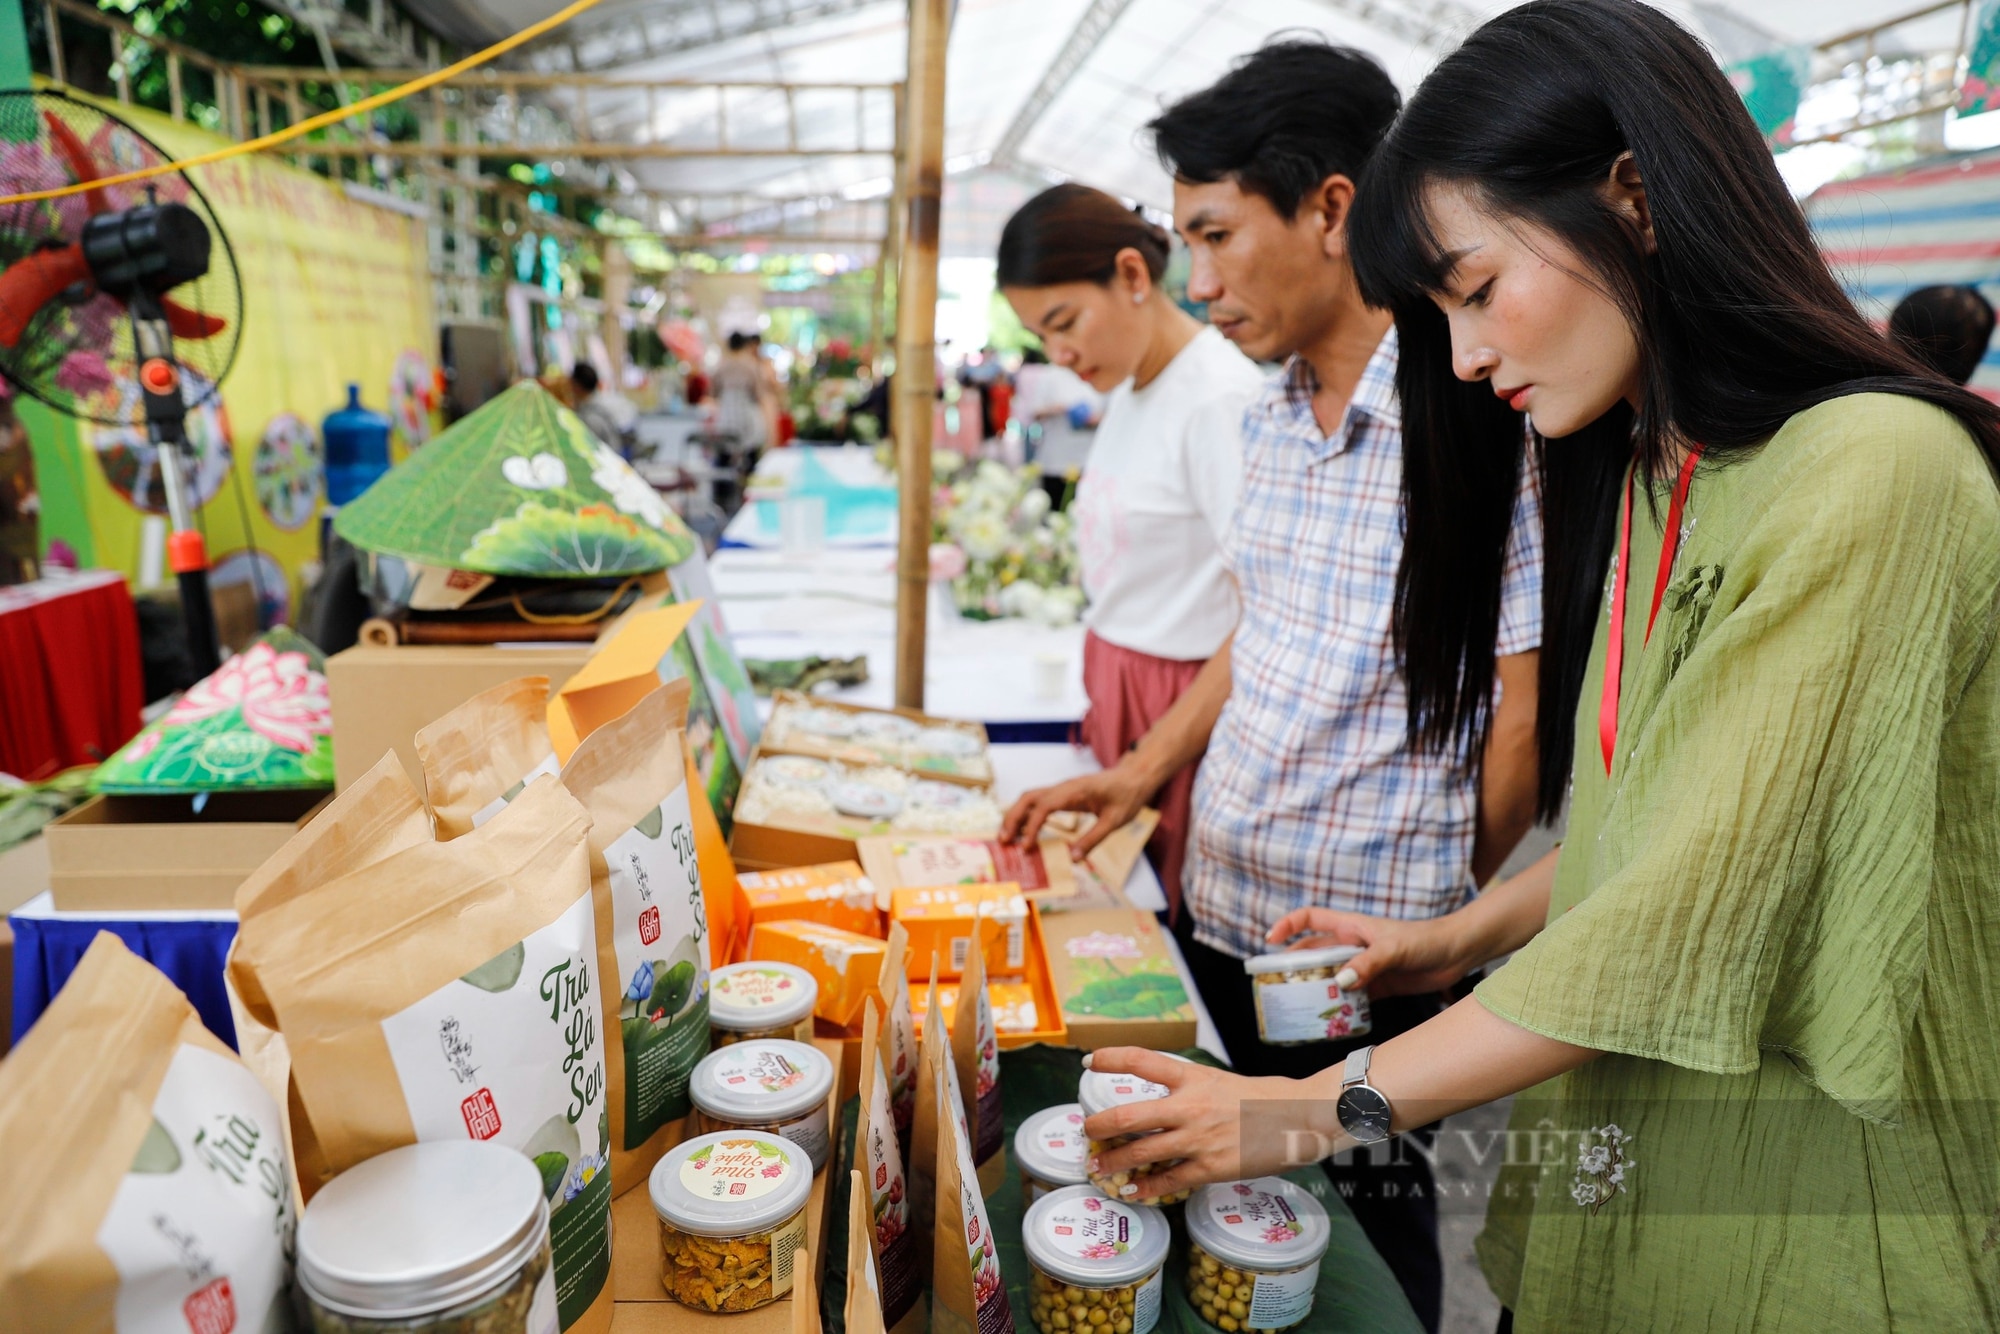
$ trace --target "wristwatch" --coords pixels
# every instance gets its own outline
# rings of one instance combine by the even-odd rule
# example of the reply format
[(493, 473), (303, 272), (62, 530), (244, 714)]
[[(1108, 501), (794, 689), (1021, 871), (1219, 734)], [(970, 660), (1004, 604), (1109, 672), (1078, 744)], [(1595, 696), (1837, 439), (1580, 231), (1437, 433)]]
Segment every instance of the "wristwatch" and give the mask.
[(1392, 1112), (1388, 1099), (1377, 1089), (1366, 1082), (1373, 1051), (1373, 1045), (1354, 1050), (1346, 1059), (1341, 1089), (1336, 1105), (1338, 1121), (1343, 1130), (1359, 1144), (1370, 1145), (1387, 1140), (1391, 1133)]

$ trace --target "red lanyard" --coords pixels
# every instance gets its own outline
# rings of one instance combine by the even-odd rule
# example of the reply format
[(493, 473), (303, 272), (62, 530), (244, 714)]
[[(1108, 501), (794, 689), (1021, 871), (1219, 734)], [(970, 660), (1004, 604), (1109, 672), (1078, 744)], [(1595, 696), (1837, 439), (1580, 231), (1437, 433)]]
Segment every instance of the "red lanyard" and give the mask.
[[(1599, 725), (1600, 742), (1607, 776), (1611, 773), (1616, 748), (1624, 639), (1624, 611), (1631, 540), (1632, 481), (1628, 478), (1621, 507), (1620, 544), (1614, 578)], [(1648, 642), (1669, 581), (1680, 539), (1681, 518), (1701, 449), (1697, 446), (1690, 449), (1680, 469), (1670, 505), (1644, 642)]]

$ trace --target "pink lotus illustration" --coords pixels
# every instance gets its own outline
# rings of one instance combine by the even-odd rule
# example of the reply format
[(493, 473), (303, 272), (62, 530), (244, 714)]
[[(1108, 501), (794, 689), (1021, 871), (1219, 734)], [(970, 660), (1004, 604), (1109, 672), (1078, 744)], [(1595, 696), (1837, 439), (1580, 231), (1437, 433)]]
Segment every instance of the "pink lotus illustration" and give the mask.
[(1264, 1231), (1262, 1239), (1269, 1244), (1278, 1245), (1290, 1242), (1299, 1234), (1296, 1225), (1286, 1222), (1270, 1224)]
[(1116, 1259), (1118, 1253), (1117, 1248), (1109, 1242), (1099, 1242), (1085, 1247), (1078, 1253), (1081, 1259), (1096, 1261)]
[(187, 723), (240, 707), (244, 721), (252, 730), (279, 746), (304, 755), (313, 752), (320, 737), (331, 734), (331, 713), (326, 679), (311, 670), (305, 653), (293, 651), (280, 653), (261, 643), (225, 662), (215, 673), (194, 685), (166, 717), (169, 724)]
[(761, 1169), (761, 1175), (774, 1178), (782, 1175), (784, 1169), (782, 1165), (778, 1163), (774, 1163)]

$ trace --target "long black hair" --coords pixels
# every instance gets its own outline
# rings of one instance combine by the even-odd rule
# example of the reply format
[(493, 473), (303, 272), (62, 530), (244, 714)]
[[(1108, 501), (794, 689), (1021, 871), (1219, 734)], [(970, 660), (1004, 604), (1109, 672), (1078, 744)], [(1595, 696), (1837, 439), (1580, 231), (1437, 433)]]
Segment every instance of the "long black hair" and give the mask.
[[(1539, 469), (1545, 532), (1544, 617), (1537, 725), (1541, 762), (1537, 814), (1552, 819), (1564, 800), (1578, 701), (1610, 554), (1619, 489), (1628, 462), (1649, 480), (1669, 472), (1675, 438), (1701, 442), (1706, 457), (1725, 458), (1754, 450), (1793, 415), (1834, 397), (1881, 390), (1919, 398), (1953, 412), (2000, 467), (2000, 409), (1933, 373), (1870, 328), (1833, 279), (1749, 114), (1701, 42), (1667, 16), (1639, 0), (1537, 0), (1489, 21), (1429, 74), (1371, 161), (1348, 228), (1362, 296), (1394, 312), (1400, 335), (1398, 385), (1403, 405), (1405, 546), (1396, 589), (1394, 638), (1410, 694), (1409, 738), (1422, 749), (1479, 753), (1490, 724), (1500, 581), (1525, 426), (1485, 385), (1454, 378), (1447, 322), (1432, 300), (1450, 269), (1425, 208), (1430, 186), (1465, 187), (1486, 209), (1545, 228), (1575, 252), (1591, 280), (1624, 310), (1639, 346), (1641, 387), (1636, 411), (1622, 403), (1559, 443), (1533, 439), (1530, 462)], [(1604, 192), (1618, 158), (1629, 152), (1646, 191), (1656, 245), (1651, 255)]]

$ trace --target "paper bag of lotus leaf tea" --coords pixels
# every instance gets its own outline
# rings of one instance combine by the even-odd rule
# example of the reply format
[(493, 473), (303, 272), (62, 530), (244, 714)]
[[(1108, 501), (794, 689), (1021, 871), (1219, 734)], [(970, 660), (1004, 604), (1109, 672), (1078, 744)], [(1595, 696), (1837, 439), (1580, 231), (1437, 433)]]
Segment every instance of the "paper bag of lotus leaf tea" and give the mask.
[[(934, 1238), (932, 1331), (936, 1334), (1006, 1334), (1015, 1327), (999, 1264), (997, 1246), (964, 1126), (956, 1116), (938, 1117), (936, 1165), (937, 1197)], [(942, 1106), (957, 1095), (947, 1087), (953, 1075), (948, 1062), (932, 1069), (933, 1094)]]
[[(431, 841), (430, 816), (399, 758), (389, 751), (373, 768), (349, 786), (238, 888), (235, 898), (239, 924), (312, 891), (347, 872), (367, 866), (399, 850)], [(308, 1120), (296, 1106), (290, 1079), (290, 1054), (251, 962), (245, 961), (245, 937), (240, 929), (231, 947), (224, 978), (241, 1057), (278, 1104), (292, 1152), (295, 1191), (301, 1174), (314, 1188), (329, 1175)], [(253, 943), (261, 938), (253, 925), (249, 938)], [(301, 1204), (311, 1192), (301, 1191)]]
[(855, 1167), (850, 1174), (848, 1231), (849, 1245), (846, 1270), (847, 1288), (844, 1311), (844, 1327), (848, 1334), (887, 1334), (881, 1297), (881, 1286), (870, 1238), (874, 1222), (870, 1215), (869, 1194), (860, 1169)]
[(537, 776), (558, 774), (560, 766), (546, 728), (548, 681), (546, 676), (524, 676), (484, 690), (417, 732), (413, 741), (422, 768), (425, 790), (439, 840), (454, 840), (491, 818)]
[(974, 932), (982, 938), (982, 948), (970, 950), (958, 995), (973, 998), (973, 1003), (955, 1006), (951, 1037), (951, 1047), (960, 1089), (966, 1092), (965, 1115), (971, 1129), (972, 1150), (983, 1192), (998, 1191), (1006, 1174), (1006, 1152), (999, 1078), (997, 1031), (986, 983), (983, 940), (987, 932), (1001, 930), (998, 923), (983, 918), (974, 923)]
[(611, 1319), (609, 1121), (586, 813), (557, 780), (543, 776), (483, 826), (451, 842), (419, 844), (345, 875), (243, 924), (256, 934), (256, 975), (291, 1051), (293, 1082), (329, 1168), (336, 1173), (386, 1150), (416, 1141), (475, 1138), (518, 1149), (541, 1170), (547, 1201), (561, 1327), (601, 1334)]
[(691, 1070), (709, 1050), (708, 990), (709, 960), (703, 893), (693, 835), (690, 796), (681, 759), (681, 732), (690, 688), (684, 681), (652, 691), (634, 708), (585, 737), (563, 767), (560, 779), (591, 816), (590, 851), (611, 1118), (613, 1190), (616, 1194), (644, 1184), (659, 1156), (682, 1136)]
[(855, 1159), (867, 1176), (868, 1234), (881, 1284), (879, 1296), (883, 1318), (902, 1334), (918, 1334), (928, 1326), (915, 1245), (910, 1228), (911, 1209), (903, 1161), (891, 1111), (889, 1082), (884, 1064), (882, 1018), (878, 1002), (872, 998), (864, 1005), (863, 1031), (859, 1053), (858, 1114)]
[(289, 1260), (295, 1215), (277, 1106), (249, 1070), (205, 1028), (187, 999), (166, 977), (108, 933), (100, 933), (38, 1023), (0, 1066), (0, 1323), (8, 1329), (108, 1334), (115, 1330), (257, 1331), (289, 1328)]
[[(925, 998), (925, 1023), (919, 1043), (919, 1056), (916, 1073), (917, 1095), (913, 1116), (912, 1145), (909, 1154), (908, 1186), (911, 1203), (911, 1227), (916, 1240), (919, 1273), (932, 1273), (931, 1245), (937, 1200), (935, 1169), (941, 1103), (934, 1093), (934, 1072), (954, 1066), (937, 998), (936, 961), (933, 957)], [(955, 1071), (951, 1075), (950, 1087), (956, 1087)], [(963, 1109), (953, 1109), (962, 1121)]]
[(908, 933), (901, 923), (892, 921), (887, 940), (887, 952), (880, 977), (886, 990), (881, 997), (885, 1007), (881, 1051), (888, 1072), (892, 1112), (906, 1166), (910, 1157), (917, 1092), (919, 1052), (905, 962), (908, 949)]

